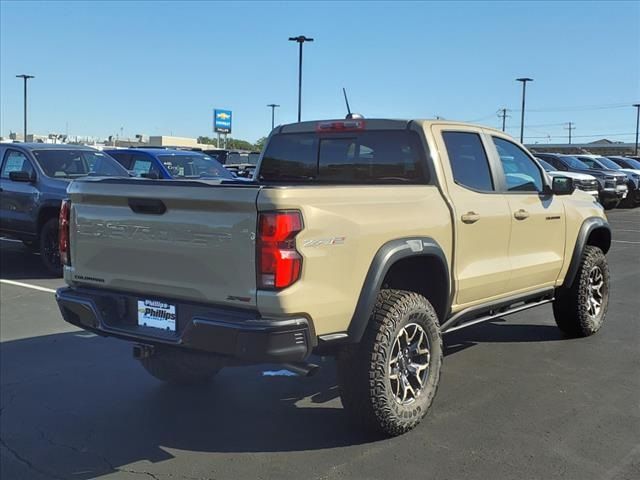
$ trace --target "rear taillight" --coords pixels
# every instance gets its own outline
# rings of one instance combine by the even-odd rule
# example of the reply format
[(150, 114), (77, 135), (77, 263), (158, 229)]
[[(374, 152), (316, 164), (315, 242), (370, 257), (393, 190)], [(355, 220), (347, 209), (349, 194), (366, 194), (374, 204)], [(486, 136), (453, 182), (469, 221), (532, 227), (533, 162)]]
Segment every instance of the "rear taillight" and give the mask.
[(66, 199), (62, 201), (59, 217), (59, 250), (61, 263), (64, 265), (71, 265), (69, 239), (70, 213), (71, 204), (70, 200)]
[(302, 258), (295, 248), (295, 237), (302, 229), (302, 218), (300, 212), (292, 211), (284, 211), (280, 212), (270, 212), (260, 213), (258, 219), (257, 262), (258, 289), (280, 289), (288, 287), (298, 280), (301, 272)]

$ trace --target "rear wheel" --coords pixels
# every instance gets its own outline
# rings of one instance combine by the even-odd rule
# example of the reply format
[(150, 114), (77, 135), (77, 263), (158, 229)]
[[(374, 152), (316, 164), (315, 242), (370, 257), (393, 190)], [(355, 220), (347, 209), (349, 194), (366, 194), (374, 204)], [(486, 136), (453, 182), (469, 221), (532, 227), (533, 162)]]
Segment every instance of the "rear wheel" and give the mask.
[(366, 331), (360, 343), (349, 347), (338, 356), (338, 382), (343, 405), (352, 420), (365, 429), (378, 431), (391, 436), (399, 435), (415, 427), (426, 414), (436, 393), (442, 361), (442, 343), (437, 316), (431, 304), (421, 295), (411, 292), (399, 290), (384, 290), (379, 293), (375, 308)]
[(58, 230), (59, 232), (58, 221), (56, 218), (52, 218), (45, 223), (40, 232), (39, 239), (39, 249), (42, 261), (45, 267), (50, 274), (57, 276), (62, 276), (62, 268), (59, 251), (58, 242)]
[(157, 348), (148, 356), (140, 358), (140, 362), (147, 372), (159, 380), (174, 384), (202, 384), (207, 382), (220, 371), (222, 367), (219, 361), (216, 357), (205, 354), (179, 350), (175, 348)]
[(609, 270), (605, 255), (600, 248), (588, 245), (584, 250), (580, 266), (572, 285), (558, 290), (553, 306), (554, 317), (559, 328), (568, 335), (573, 336), (585, 337), (595, 334), (601, 327), (605, 318), (609, 301)]

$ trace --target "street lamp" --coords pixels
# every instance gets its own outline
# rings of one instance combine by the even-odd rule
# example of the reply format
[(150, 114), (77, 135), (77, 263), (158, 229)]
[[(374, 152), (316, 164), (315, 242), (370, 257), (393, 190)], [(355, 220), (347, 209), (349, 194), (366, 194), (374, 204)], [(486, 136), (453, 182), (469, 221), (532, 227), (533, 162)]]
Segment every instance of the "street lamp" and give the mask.
[(24, 134), (23, 141), (27, 143), (27, 83), (28, 79), (36, 78), (31, 75), (22, 74), (20, 75), (16, 75), (16, 78), (22, 78), (24, 83)]
[(534, 81), (530, 78), (517, 78), (516, 81), (522, 82), (522, 100), (521, 121), (520, 138), (520, 142), (523, 143), (524, 133), (524, 126), (525, 108), (526, 86), (526, 82)]
[(639, 139), (640, 119), (640, 104), (635, 104), (633, 105), (637, 110), (636, 133), (635, 138), (635, 156), (639, 155), (638, 154), (638, 143)]
[(299, 58), (298, 93), (298, 122), (301, 122), (301, 100), (302, 78), (302, 70), (303, 48), (303, 43), (308, 42), (313, 42), (315, 39), (306, 37), (303, 35), (295, 37), (290, 37), (288, 41), (293, 41), (299, 43)]
[(270, 107), (272, 111), (271, 112), (271, 128), (273, 131), (274, 125), (274, 116), (275, 108), (280, 107), (280, 105), (276, 104), (268, 104), (267, 107)]

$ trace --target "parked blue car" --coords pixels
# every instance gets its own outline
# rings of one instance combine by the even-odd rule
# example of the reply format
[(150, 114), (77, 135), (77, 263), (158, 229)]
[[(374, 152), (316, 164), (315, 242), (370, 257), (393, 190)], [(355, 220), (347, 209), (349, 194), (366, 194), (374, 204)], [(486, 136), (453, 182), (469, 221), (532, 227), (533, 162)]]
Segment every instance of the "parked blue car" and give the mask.
[(56, 144), (28, 143), (0, 143), (0, 235), (20, 240), (27, 246), (40, 253), (42, 261), (49, 273), (60, 276), (62, 271), (58, 248), (58, 219), (62, 199), (66, 198), (66, 190), (71, 180), (86, 176), (128, 176), (128, 172), (117, 162), (106, 154), (89, 147)]
[(235, 177), (223, 165), (210, 156), (194, 151), (172, 149), (152, 148), (131, 148), (129, 149), (109, 149), (104, 151), (114, 158), (126, 169), (136, 176), (155, 179), (182, 179), (205, 178), (217, 178), (234, 181)]

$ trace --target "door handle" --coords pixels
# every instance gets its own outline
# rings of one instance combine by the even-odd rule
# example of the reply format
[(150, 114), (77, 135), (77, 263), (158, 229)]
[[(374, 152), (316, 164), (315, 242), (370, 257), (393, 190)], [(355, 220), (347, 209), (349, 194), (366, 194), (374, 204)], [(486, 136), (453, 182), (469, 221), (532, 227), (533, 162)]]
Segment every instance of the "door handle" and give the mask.
[(518, 220), (524, 220), (528, 218), (530, 214), (526, 211), (522, 209), (520, 209), (514, 213), (514, 217)]
[(462, 222), (468, 224), (472, 224), (476, 222), (480, 219), (480, 215), (472, 211), (470, 211), (465, 214), (464, 213), (461, 217)]

